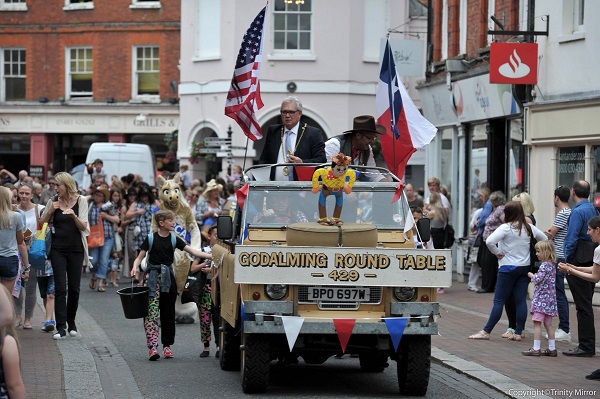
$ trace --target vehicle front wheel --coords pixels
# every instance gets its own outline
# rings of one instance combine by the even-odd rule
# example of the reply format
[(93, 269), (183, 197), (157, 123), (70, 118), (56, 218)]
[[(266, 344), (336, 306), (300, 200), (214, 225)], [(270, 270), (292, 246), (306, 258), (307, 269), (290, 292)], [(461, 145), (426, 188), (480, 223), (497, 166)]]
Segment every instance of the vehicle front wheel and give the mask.
[(264, 336), (253, 334), (244, 334), (244, 347), (242, 357), (242, 388), (244, 393), (261, 393), (266, 392), (269, 380), (270, 357), (268, 340)]
[(222, 318), (220, 320), (220, 349), (219, 360), (221, 369), (225, 371), (240, 371), (240, 354), (241, 332), (239, 328), (232, 327), (227, 321)]
[(401, 340), (397, 355), (397, 372), (399, 388), (401, 394), (409, 396), (424, 396), (427, 392), (430, 373), (431, 359), (431, 336), (427, 335), (414, 335), (408, 336), (404, 335)]

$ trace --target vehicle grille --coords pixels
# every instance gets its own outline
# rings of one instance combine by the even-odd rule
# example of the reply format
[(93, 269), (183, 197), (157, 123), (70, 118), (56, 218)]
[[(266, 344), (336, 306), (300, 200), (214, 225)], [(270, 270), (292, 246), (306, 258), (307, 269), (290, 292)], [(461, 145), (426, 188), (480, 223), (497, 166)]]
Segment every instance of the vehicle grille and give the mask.
[[(329, 310), (333, 309), (346, 310), (355, 310), (359, 308), (360, 304), (367, 304), (371, 305), (380, 304), (382, 299), (383, 287), (367, 287), (370, 291), (370, 300), (362, 302), (340, 302), (323, 300), (321, 301), (316, 301), (308, 300), (308, 291), (309, 287), (316, 287), (314, 286), (298, 286), (298, 304), (316, 304), (320, 310)], [(338, 287), (336, 286), (323, 286), (326, 287)]]

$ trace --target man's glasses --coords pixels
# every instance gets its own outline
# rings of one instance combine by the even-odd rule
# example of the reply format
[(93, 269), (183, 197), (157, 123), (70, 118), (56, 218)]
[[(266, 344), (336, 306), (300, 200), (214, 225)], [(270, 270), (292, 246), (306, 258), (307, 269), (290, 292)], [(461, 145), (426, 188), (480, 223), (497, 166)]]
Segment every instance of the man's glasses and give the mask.
[(293, 111), (289, 110), (283, 110), (279, 112), (283, 115), (285, 115), (289, 116), (293, 115), (299, 111), (297, 110)]

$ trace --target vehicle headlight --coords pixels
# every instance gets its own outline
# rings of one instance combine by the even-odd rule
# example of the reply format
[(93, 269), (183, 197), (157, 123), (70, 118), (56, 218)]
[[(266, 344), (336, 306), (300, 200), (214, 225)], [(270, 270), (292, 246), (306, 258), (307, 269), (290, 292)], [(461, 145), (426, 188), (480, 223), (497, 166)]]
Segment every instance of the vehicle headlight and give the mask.
[(394, 290), (394, 294), (396, 298), (400, 301), (406, 302), (410, 301), (414, 299), (417, 293), (417, 289), (414, 287), (395, 287)]
[(274, 300), (280, 300), (286, 296), (288, 291), (288, 287), (287, 285), (277, 284), (268, 284), (270, 285), (266, 285), (266, 293), (269, 299)]

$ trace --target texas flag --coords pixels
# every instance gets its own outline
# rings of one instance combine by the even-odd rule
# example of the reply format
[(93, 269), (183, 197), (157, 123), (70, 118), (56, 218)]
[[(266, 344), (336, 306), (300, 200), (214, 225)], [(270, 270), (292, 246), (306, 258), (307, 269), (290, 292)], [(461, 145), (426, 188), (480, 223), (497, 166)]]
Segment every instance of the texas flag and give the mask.
[(438, 129), (423, 117), (412, 101), (403, 84), (399, 81), (391, 48), (388, 37), (383, 57), (376, 97), (377, 122), (385, 127), (387, 132), (381, 136), (382, 151), (389, 169), (398, 177), (402, 179), (404, 175), (407, 162), (416, 150), (430, 143)]

